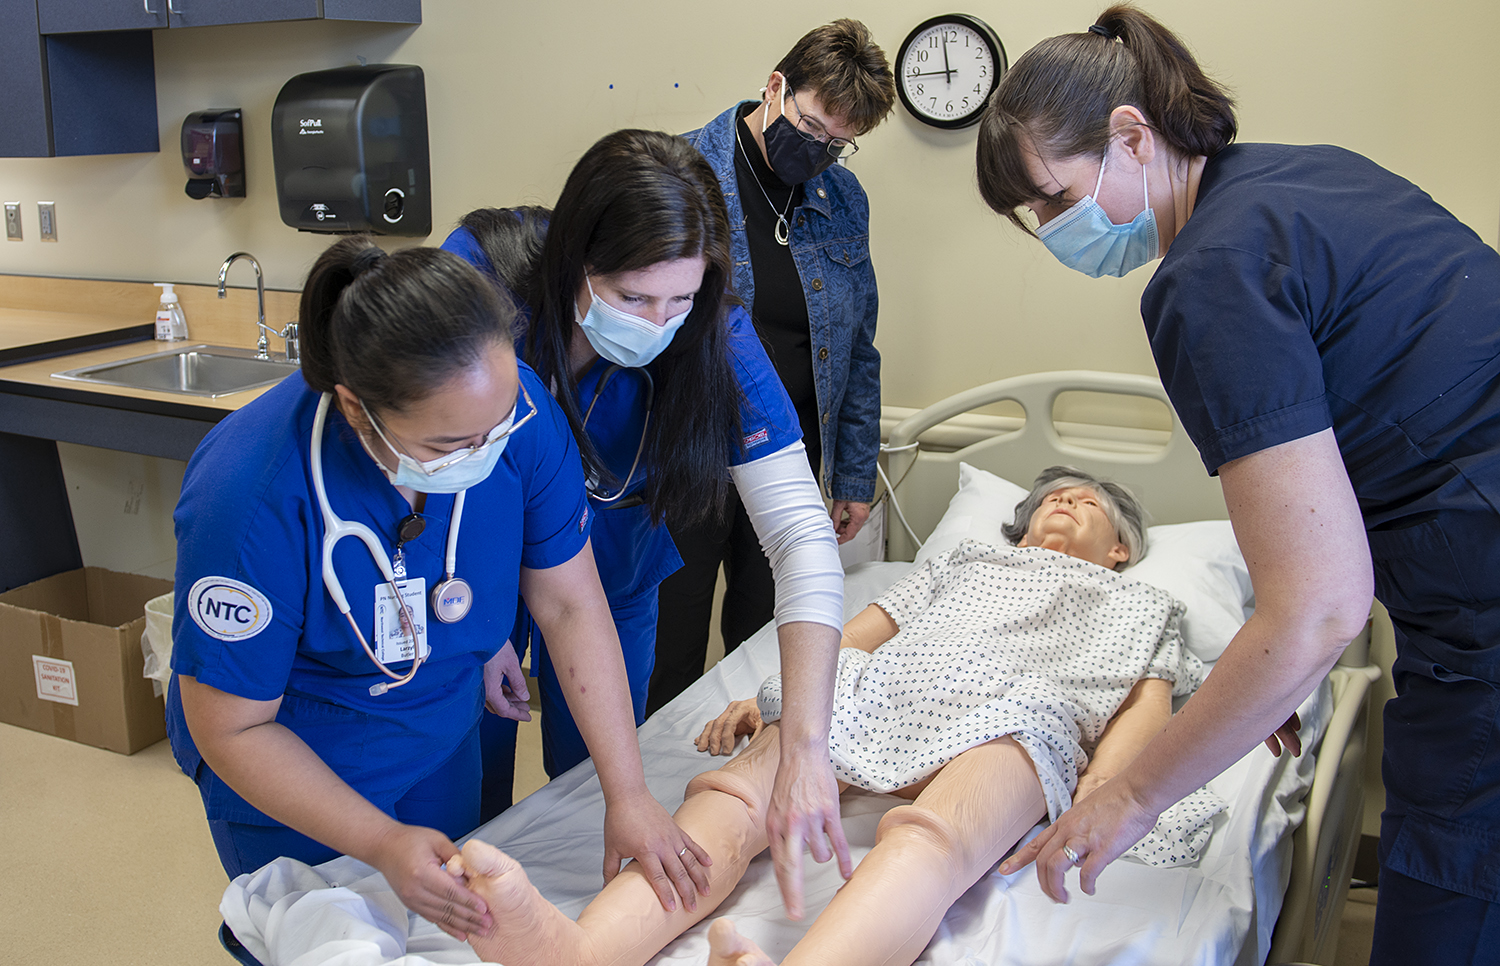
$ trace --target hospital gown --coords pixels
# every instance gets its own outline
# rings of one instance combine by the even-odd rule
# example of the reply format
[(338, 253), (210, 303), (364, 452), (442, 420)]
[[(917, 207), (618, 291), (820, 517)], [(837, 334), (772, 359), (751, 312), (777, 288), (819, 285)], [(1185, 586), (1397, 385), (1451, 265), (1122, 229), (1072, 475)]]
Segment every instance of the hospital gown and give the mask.
[[(1066, 810), (1090, 748), (1139, 680), (1150, 676), (1173, 682), (1173, 695), (1188, 695), (1203, 681), (1203, 665), (1184, 645), (1179, 628), (1183, 606), (1164, 591), (1087, 561), (1046, 549), (999, 547), (970, 540), (932, 559), (895, 584), (877, 603), (901, 629), (871, 654), (851, 647), (840, 650), (829, 751), (838, 779), (868, 790), (886, 793), (921, 780), (968, 749), (1006, 735), (1019, 742), (1035, 763), (1051, 820)], [(1154, 832), (1133, 851), (1141, 860), (1164, 866), (1193, 860), (1208, 839), (1208, 821), (1224, 804), (1202, 790), (1165, 813)], [(758, 702), (764, 720), (779, 718), (780, 680), (774, 676), (763, 685)]]

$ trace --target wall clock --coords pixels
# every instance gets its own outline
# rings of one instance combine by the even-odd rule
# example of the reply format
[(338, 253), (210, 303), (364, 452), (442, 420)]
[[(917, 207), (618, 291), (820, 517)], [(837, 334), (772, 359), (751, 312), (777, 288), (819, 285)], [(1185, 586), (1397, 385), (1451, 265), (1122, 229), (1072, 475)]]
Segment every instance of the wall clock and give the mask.
[(969, 126), (977, 122), (990, 95), (1008, 66), (1005, 51), (996, 33), (983, 21), (967, 14), (946, 14), (926, 20), (911, 31), (900, 48), (897, 58), (900, 73), (897, 88), (900, 99), (907, 110), (920, 121), (938, 128), (955, 129)]

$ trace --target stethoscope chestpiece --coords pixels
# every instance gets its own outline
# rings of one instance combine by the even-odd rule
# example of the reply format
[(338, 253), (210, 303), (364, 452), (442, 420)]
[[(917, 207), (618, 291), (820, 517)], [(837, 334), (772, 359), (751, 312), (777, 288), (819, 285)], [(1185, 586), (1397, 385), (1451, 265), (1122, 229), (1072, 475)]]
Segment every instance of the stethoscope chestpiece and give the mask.
[(436, 584), (432, 592), (431, 599), (434, 615), (443, 623), (454, 623), (463, 619), (469, 611), (472, 603), (473, 592), (467, 581), (461, 578), (451, 577)]

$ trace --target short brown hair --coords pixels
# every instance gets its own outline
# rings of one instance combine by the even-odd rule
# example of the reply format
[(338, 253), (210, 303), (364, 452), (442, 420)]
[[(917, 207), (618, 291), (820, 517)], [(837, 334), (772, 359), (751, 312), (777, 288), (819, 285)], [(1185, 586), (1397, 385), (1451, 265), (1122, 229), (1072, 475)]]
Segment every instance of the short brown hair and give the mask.
[(804, 35), (782, 59), (775, 69), (785, 77), (789, 91), (810, 89), (817, 95), (824, 108), (862, 136), (872, 130), (891, 112), (896, 97), (893, 74), (887, 57), (863, 22), (846, 18), (818, 27)]
[(1138, 108), (1157, 135), (1172, 149), (1188, 157), (1216, 155), (1236, 137), (1237, 124), (1229, 92), (1205, 74), (1185, 44), (1164, 25), (1127, 3), (1107, 8), (1089, 31), (1047, 38), (1025, 53), (1003, 77), (983, 114), (977, 144), (977, 174), (981, 194), (992, 209), (1029, 231), (1016, 209), (1046, 193), (1030, 176), (1025, 157), (1034, 152), (1046, 159), (1064, 159), (1103, 152), (1110, 139), (1110, 116), (1114, 109), (1125, 104)]

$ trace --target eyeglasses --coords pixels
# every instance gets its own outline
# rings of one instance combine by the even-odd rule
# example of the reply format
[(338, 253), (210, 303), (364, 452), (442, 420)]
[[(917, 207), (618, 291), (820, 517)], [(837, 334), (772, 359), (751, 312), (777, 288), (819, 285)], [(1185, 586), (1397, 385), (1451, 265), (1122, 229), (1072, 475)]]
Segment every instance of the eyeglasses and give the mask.
[[(511, 423), (510, 427), (501, 431), (507, 420), (503, 420), (479, 443), (459, 449), (438, 461), (424, 462), (414, 457), (384, 432), (379, 422), (361, 401), (361, 407), (381, 440), (394, 452), (398, 452), (417, 463), (422, 472), (430, 477), (478, 453), (513, 434), (535, 415), (538, 411), (523, 383), (519, 383), (521, 397), (529, 407), (527, 414)], [(510, 416), (515, 416), (517, 406)]]
[(794, 128), (804, 139), (825, 144), (828, 154), (837, 159), (847, 159), (857, 153), (859, 146), (852, 140), (832, 137), (821, 122), (801, 111), (793, 92), (787, 91), (799, 116)]

